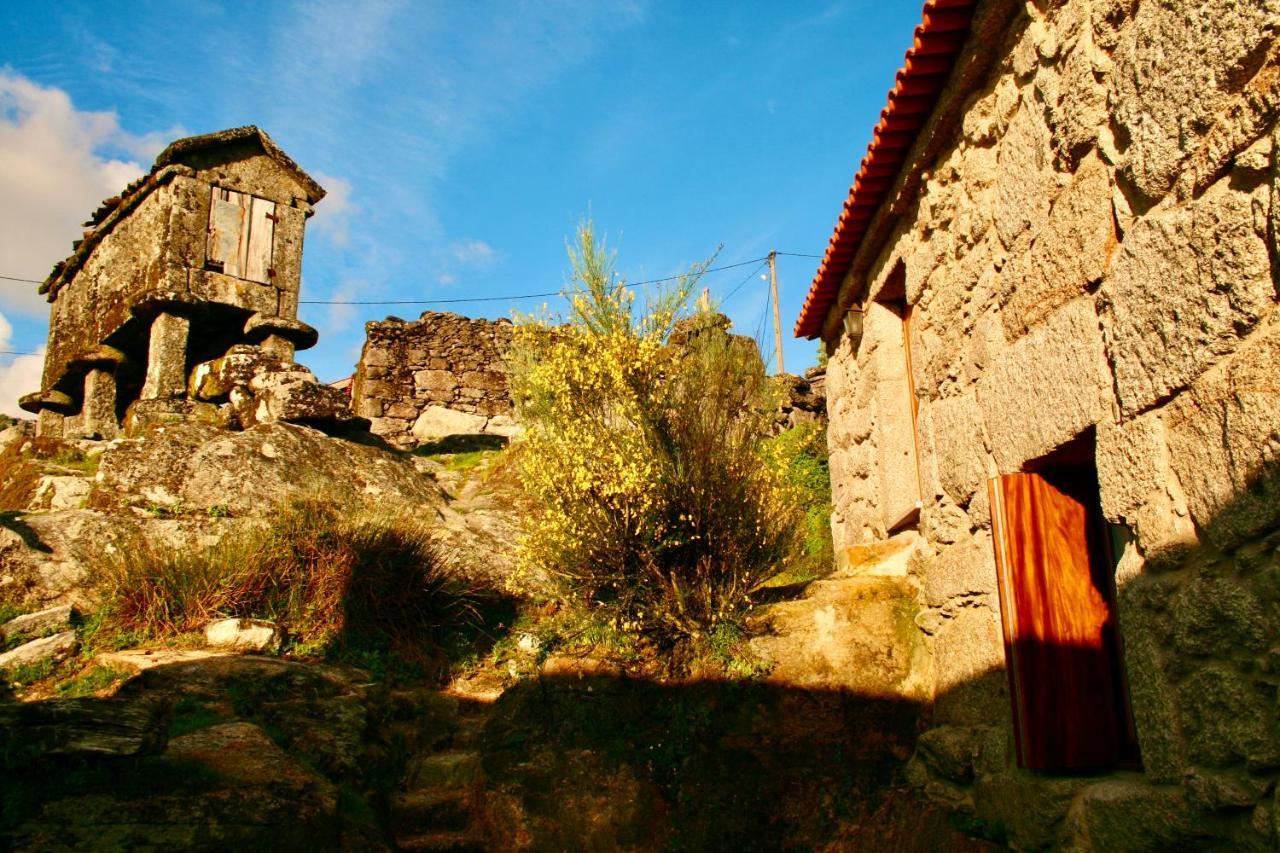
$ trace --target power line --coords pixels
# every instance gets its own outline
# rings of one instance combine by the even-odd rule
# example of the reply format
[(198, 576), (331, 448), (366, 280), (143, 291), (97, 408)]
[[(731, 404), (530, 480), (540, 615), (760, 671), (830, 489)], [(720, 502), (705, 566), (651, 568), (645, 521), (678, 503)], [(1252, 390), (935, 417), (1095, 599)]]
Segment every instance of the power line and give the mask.
[(759, 271), (764, 268), (767, 261), (760, 263), (752, 272), (724, 296), (721, 300), (721, 305), (727, 304), (730, 299), (749, 281), (754, 278)]
[[(509, 301), (521, 299), (542, 298), (561, 296), (563, 292), (559, 291), (503, 296), (463, 298), (451, 299), (387, 300), (348, 301), (334, 300), (300, 300), (298, 304), (344, 305), (402, 305), (425, 304), (448, 304), (501, 301)], [(758, 258), (703, 270), (700, 275), (737, 268), (766, 260), (766, 258)], [(684, 278), (687, 274), (676, 275), (636, 282), (627, 282), (624, 287), (635, 287), (678, 280)]]
[[(521, 294), (506, 296), (481, 297), (446, 299), (396, 300), (300, 300), (300, 304), (341, 305), (395, 305), (418, 304), (449, 304), (502, 301), (560, 296), (563, 291), (549, 291), (540, 293)], [(703, 273), (713, 273), (768, 260), (764, 257), (707, 269)], [(684, 276), (677, 275), (666, 277), (627, 283), (628, 288), (677, 280)], [(21, 283), (42, 284), (43, 280), (1, 275), (0, 280)], [(819, 258), (822, 256), (778, 251), (776, 255), (809, 258)]]
[(34, 352), (15, 351), (7, 350), (0, 350), (0, 354), (11, 355), (17, 355), (21, 356), (26, 355), (37, 355), (40, 353)]

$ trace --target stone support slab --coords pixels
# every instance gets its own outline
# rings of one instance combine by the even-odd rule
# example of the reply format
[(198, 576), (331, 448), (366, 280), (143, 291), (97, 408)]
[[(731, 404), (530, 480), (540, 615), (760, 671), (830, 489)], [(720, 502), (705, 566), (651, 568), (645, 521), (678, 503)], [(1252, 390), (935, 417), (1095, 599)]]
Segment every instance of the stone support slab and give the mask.
[(146, 379), (141, 394), (141, 400), (182, 398), (186, 391), (186, 361), (190, 322), (189, 318), (169, 312), (161, 312), (153, 319), (150, 334)]

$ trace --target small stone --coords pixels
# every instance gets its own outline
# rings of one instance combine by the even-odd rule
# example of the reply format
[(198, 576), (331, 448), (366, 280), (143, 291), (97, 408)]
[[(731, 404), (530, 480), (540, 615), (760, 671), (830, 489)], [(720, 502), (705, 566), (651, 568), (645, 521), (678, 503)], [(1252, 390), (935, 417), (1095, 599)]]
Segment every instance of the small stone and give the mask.
[(20, 635), (37, 636), (70, 629), (75, 615), (74, 608), (69, 604), (18, 616), (0, 626), (0, 640), (7, 641)]
[(273, 653), (279, 650), (283, 640), (283, 633), (277, 625), (269, 621), (252, 619), (228, 618), (210, 623), (205, 629), (205, 637), (207, 645), (239, 651), (259, 653)]
[(79, 643), (74, 631), (66, 631), (49, 637), (33, 640), (10, 651), (0, 655), (0, 671), (8, 671), (20, 667), (48, 663), (53, 664), (70, 657), (79, 649)]

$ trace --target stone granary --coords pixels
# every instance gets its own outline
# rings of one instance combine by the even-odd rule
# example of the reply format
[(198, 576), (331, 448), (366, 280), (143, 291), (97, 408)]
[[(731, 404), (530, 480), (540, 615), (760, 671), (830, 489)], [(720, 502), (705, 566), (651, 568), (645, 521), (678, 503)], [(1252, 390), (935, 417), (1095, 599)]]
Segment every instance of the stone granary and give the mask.
[(264, 357), (289, 365), (295, 350), (315, 345), (317, 332), (297, 319), (304, 224), (325, 191), (259, 129), (249, 126), (175, 141), (158, 156), (152, 169), (97, 209), (70, 257), (56, 265), (40, 289), (51, 304), (49, 341), (41, 389), (21, 399), (22, 408), (37, 414), (40, 435), (114, 437), (122, 426), (193, 414), (201, 401), (187, 383), (196, 365), (223, 357), (233, 347), (257, 346), (253, 353), (240, 352), (240, 360)]
[(795, 332), (825, 341), (836, 552), (892, 537), (914, 549), (909, 565), (918, 590), (918, 630), (933, 654), (933, 728), (922, 735), (911, 772), (926, 792), (1017, 847), (1122, 850), (1181, 848), (1277, 849), (1280, 820), (1280, 475), (1280, 244), (1280, 5), (1273, 0), (930, 0), (810, 290)]

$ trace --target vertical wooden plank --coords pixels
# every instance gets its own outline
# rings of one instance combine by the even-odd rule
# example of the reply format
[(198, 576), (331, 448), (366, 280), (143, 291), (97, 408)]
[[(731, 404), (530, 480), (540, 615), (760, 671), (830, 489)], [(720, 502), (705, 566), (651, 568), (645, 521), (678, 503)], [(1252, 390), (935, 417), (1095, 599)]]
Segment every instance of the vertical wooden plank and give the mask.
[(1008, 668), (1020, 765), (1029, 769), (1050, 770), (1099, 768), (1136, 761), (1136, 744), (1132, 732), (1116, 632), (1110, 558), (1104, 521), (1096, 507), (1096, 479), (1087, 472), (1056, 471), (1007, 475), (991, 482), (993, 529)]
[(901, 309), (903, 348), (907, 388), (911, 406), (911, 425), (917, 489), (918, 496), (922, 501), (924, 493), (924, 486), (921, 468), (921, 459), (918, 422), (919, 401), (916, 395), (913, 370), (911, 343), (911, 318), (914, 307), (902, 300)]
[(207, 260), (220, 265), (223, 273), (239, 277), (244, 267), (248, 197), (241, 193), (213, 186), (211, 198)]
[(275, 203), (256, 197), (251, 197), (251, 203), (248, 219), (248, 237), (245, 242), (246, 254), (243, 278), (258, 282), (269, 283), (274, 232)]

